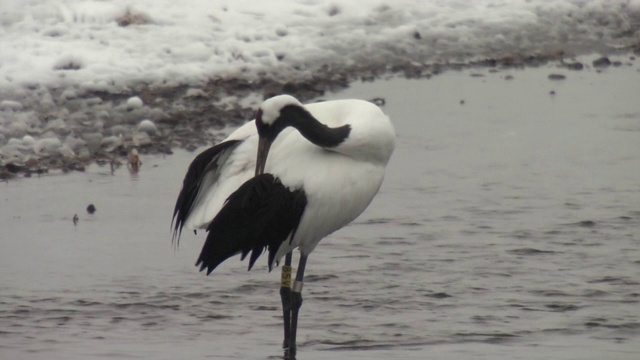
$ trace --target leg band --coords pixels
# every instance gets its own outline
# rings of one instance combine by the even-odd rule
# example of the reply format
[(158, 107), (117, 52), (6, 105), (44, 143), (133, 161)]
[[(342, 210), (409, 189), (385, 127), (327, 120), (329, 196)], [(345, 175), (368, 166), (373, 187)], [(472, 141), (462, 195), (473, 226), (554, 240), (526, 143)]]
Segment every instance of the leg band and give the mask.
[(301, 293), (303, 286), (303, 282), (301, 281), (297, 281), (296, 279), (293, 284), (292, 291), (296, 292)]
[(293, 267), (284, 265), (283, 267), (282, 265), (281, 282), (281, 287), (291, 288), (291, 280), (292, 268)]

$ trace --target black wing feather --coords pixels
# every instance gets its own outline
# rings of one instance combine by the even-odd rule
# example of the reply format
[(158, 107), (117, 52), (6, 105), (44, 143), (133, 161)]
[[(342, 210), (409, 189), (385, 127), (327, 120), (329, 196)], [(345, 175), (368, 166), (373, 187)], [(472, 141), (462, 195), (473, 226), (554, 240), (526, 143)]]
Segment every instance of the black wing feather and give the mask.
[(243, 140), (229, 140), (221, 143), (209, 148), (198, 155), (191, 163), (183, 181), (183, 185), (175, 205), (171, 225), (173, 229), (173, 242), (178, 241), (184, 224), (189, 215), (197, 196), (201, 190), (202, 184), (208, 171), (216, 171), (221, 164), (220, 158), (225, 158), (225, 155), (234, 150)]
[(291, 235), (295, 234), (307, 202), (306, 195), (302, 189), (292, 190), (283, 185), (279, 179), (270, 174), (262, 174), (251, 179), (246, 182), (228, 198), (226, 203), (207, 228), (208, 235), (196, 265), (200, 267), (200, 271), (207, 269), (207, 275), (211, 273), (217, 266), (227, 259), (237, 254), (241, 254), (241, 261), (250, 253), (248, 270), (250, 270), (260, 255), (268, 248), (269, 253), (268, 262), (270, 271), (275, 254), (282, 243)]

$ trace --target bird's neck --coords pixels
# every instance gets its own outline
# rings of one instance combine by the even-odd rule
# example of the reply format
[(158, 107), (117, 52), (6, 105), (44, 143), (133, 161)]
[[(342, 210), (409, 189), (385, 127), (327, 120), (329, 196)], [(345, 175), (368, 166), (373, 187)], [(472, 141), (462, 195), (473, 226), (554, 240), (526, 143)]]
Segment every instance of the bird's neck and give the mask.
[(345, 125), (334, 128), (329, 127), (319, 121), (309, 113), (305, 108), (291, 106), (285, 107), (282, 111), (288, 120), (288, 125), (294, 127), (309, 141), (318, 146), (325, 148), (333, 148), (341, 144), (348, 138), (351, 131), (351, 126)]

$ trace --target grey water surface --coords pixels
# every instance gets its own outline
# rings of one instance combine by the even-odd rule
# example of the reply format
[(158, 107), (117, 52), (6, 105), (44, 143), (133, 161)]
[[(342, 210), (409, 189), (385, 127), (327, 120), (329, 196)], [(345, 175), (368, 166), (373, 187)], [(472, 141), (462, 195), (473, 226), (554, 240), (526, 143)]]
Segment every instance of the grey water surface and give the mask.
[[(577, 73), (546, 67), (522, 70), (449, 72), (426, 80), (391, 79), (359, 84), (323, 98), (385, 98), (385, 109), (397, 127), (397, 147), (382, 190), (366, 212), (355, 223), (323, 240), (309, 259), (300, 324), (299, 359), (640, 359), (640, 74), (635, 65), (598, 72), (589, 69)], [(92, 166), (87, 172), (14, 180), (0, 186), (0, 359), (278, 359), (282, 340), (279, 295), (279, 268), (269, 274), (262, 258), (251, 272), (235, 257), (207, 277), (193, 266), (205, 235), (184, 234), (178, 251), (173, 250), (169, 228), (172, 209), (185, 169), (195, 154), (179, 151), (171, 157), (144, 157), (140, 173), (132, 177), (123, 167), (112, 175), (108, 168)], [(553, 72), (567, 75), (564, 81), (551, 81), (546, 77)], [(92, 202), (98, 210), (92, 216), (84, 210)]]

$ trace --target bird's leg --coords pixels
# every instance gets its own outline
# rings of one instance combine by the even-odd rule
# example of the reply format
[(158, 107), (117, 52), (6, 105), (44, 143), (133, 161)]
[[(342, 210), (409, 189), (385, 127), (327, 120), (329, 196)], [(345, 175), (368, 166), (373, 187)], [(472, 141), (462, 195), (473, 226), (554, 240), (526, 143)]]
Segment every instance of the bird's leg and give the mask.
[(290, 360), (295, 360), (297, 347), (296, 344), (297, 327), (299, 310), (302, 304), (302, 298), (301, 294), (303, 285), (303, 280), (305, 267), (308, 256), (301, 254), (295, 280), (292, 287), (292, 301), (291, 308), (292, 306), (291, 323), (291, 334), (289, 350)]
[(287, 351), (289, 347), (290, 340), (291, 318), (291, 276), (292, 270), (291, 266), (292, 260), (292, 253), (290, 252), (286, 254), (284, 266), (282, 265), (280, 294), (282, 302), (284, 330), (284, 335), (283, 348)]

